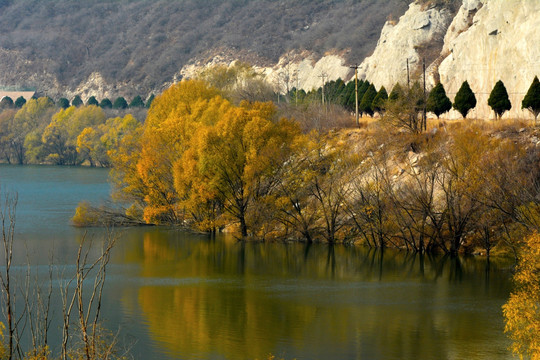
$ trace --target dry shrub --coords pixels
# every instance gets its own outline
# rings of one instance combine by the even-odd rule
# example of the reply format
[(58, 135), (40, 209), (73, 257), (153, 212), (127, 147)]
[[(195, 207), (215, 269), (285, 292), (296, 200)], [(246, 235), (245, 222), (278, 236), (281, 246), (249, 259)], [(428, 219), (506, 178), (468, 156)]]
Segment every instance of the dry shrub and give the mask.
[(282, 116), (295, 119), (300, 125), (303, 132), (307, 133), (312, 130), (316, 130), (320, 132), (324, 132), (333, 129), (340, 129), (356, 127), (354, 116), (341, 106), (334, 104), (326, 104), (323, 106), (322, 104), (313, 102), (313, 103), (300, 104), (297, 106), (293, 104), (280, 104), (279, 112), (281, 117)]

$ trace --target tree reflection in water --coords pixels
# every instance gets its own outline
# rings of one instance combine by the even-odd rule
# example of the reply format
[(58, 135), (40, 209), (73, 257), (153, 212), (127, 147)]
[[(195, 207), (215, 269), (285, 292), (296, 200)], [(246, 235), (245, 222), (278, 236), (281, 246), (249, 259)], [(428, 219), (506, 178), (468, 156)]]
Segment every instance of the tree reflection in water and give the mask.
[(509, 273), (499, 270), (507, 264), (487, 263), (482, 259), (471, 257), (460, 258), (375, 250), (351, 246), (318, 244), (241, 242), (224, 237), (208, 238), (171, 231), (156, 230), (147, 233), (143, 239), (130, 241), (132, 248), (124, 250), (118, 261), (140, 263), (140, 275), (147, 281), (138, 290), (138, 304), (154, 341), (171, 358), (201, 358), (260, 359), (271, 353), (288, 358), (340, 358), (401, 359), (458, 358), (495, 359), (508, 357), (500, 307), (510, 291)]

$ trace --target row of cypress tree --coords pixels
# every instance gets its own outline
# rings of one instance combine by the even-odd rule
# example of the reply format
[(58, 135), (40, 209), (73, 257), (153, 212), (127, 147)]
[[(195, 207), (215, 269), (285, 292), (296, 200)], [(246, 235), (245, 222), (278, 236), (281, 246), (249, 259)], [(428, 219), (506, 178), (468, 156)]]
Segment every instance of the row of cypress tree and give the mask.
[[(145, 103), (139, 95), (135, 96), (129, 104), (124, 97), (118, 97), (112, 102), (107, 98), (102, 99), (100, 103), (93, 95), (87, 100), (86, 105), (94, 105), (103, 108), (116, 109), (139, 108), (149, 108), (155, 96), (152, 94)], [(13, 108), (21, 108), (26, 103), (26, 99), (21, 96), (14, 101), (9, 96), (5, 96), (0, 102), (0, 109)], [(62, 97), (56, 101), (56, 105), (61, 108), (67, 108), (72, 105), (77, 107), (85, 104), (79, 95), (76, 95), (71, 102), (66, 98)], [(55, 102), (51, 99), (53, 103)]]
[[(439, 83), (430, 91), (426, 103), (426, 111), (434, 113), (438, 117), (454, 108), (465, 118), (471, 109), (475, 108), (477, 104), (476, 97), (468, 82), (464, 81), (456, 95), (453, 104), (447, 96), (443, 85)], [(376, 112), (384, 111), (386, 99), (394, 100), (405, 93), (398, 82), (389, 95), (383, 85), (378, 92), (374, 85), (368, 81), (360, 80), (358, 84), (359, 108), (360, 113), (371, 116)], [(325, 83), (324, 96), (327, 102), (343, 105), (347, 110), (355, 111), (355, 83), (353, 79), (346, 84), (340, 79)], [(499, 118), (512, 107), (506, 88), (500, 79), (495, 85), (488, 99), (488, 104)], [(535, 122), (540, 112), (540, 83), (538, 77), (535, 77), (522, 102), (522, 109), (527, 109), (535, 116)], [(320, 99), (322, 88), (307, 92), (293, 88), (288, 94), (289, 99)], [(423, 107), (423, 99), (419, 99), (419, 107)], [(413, 86), (420, 87), (417, 82)]]
[[(98, 106), (102, 108), (124, 109), (131, 108), (149, 108), (155, 96), (152, 94), (145, 103), (139, 95), (135, 96), (129, 104), (124, 97), (117, 97), (112, 103), (110, 99), (105, 98), (99, 101), (93, 96), (87, 99), (86, 105), (93, 105)], [(65, 98), (60, 98), (57, 102), (57, 106), (64, 108), (66, 108), (70, 106), (69, 100)], [(72, 106), (79, 106), (84, 105), (84, 103), (78, 94), (76, 95), (71, 102)]]

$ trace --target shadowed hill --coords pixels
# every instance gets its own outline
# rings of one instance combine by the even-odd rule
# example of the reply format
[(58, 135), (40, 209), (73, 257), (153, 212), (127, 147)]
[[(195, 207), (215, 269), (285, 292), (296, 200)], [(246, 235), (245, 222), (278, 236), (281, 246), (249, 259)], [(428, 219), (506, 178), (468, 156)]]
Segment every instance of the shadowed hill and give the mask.
[(374, 49), (382, 27), (388, 16), (398, 18), (406, 9), (408, 0), (309, 0), (287, 1), (259, 0), (160, 0), (156, 1), (136, 0), (88, 0), (84, 1), (66, 0), (0, 0), (0, 86), (32, 86), (54, 92), (61, 88), (74, 89), (93, 72), (99, 71), (108, 83), (118, 84), (118, 90), (129, 96), (136, 93), (144, 94), (171, 80), (175, 72), (192, 59), (212, 49), (223, 48), (253, 53), (260, 62), (273, 63), (286, 51), (292, 49), (305, 49), (320, 54), (333, 49), (339, 50), (352, 49), (347, 55), (351, 61), (359, 62)]

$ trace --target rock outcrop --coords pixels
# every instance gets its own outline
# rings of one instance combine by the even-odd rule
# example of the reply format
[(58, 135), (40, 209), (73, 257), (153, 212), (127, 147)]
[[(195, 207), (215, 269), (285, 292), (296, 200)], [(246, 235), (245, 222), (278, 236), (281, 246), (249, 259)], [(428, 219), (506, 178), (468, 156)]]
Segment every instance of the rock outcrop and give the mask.
[[(477, 98), (478, 105), (471, 113), (471, 117), (486, 118), (494, 118), (493, 112), (486, 103), (491, 91), (498, 80), (502, 80), (506, 87), (513, 107), (503, 117), (518, 118), (533, 118), (529, 112), (521, 109), (521, 102), (533, 80), (535, 76), (540, 76), (540, 10), (540, 1), (532, 0), (483, 0), (483, 6), (475, 13), (471, 26), (457, 35), (450, 37), (445, 45), (449, 52), (448, 56), (444, 59), (439, 67), (440, 79), (452, 99), (464, 80), (468, 81)], [(466, 1), (462, 7), (463, 11), (467, 11), (466, 5), (471, 2)]]
[(359, 76), (372, 82), (378, 88), (384, 85), (388, 91), (398, 82), (406, 82), (407, 76), (407, 60), (409, 64), (411, 77), (418, 77), (424, 51), (428, 51), (437, 55), (430, 57), (437, 57), (443, 44), (443, 40), (453, 15), (448, 9), (426, 8), (420, 4), (412, 3), (406, 13), (400, 18), (399, 22), (387, 21), (382, 30), (381, 35), (373, 55), (365, 59), (359, 67)]
[[(336, 52), (330, 52), (321, 57), (316, 58), (313, 53), (306, 51), (292, 51), (281, 56), (277, 64), (264, 66), (254, 66), (255, 69), (263, 74), (276, 91), (283, 93), (294, 87), (308, 91), (319, 88), (322, 84), (322, 81), (330, 81), (340, 79), (345, 80), (350, 79), (352, 71), (346, 62), (344, 54)], [(228, 51), (218, 51), (213, 55), (204, 59), (198, 59), (183, 67), (178, 75), (183, 78), (188, 78), (195, 77), (202, 69), (217, 65), (225, 65), (230, 66), (235, 62), (239, 60), (250, 64), (259, 63), (258, 59), (253, 59), (253, 55), (241, 53), (231, 53)]]
[[(521, 109), (521, 102), (535, 76), (540, 76), (540, 24), (540, 0), (464, 0), (455, 17), (450, 10), (444, 8), (425, 8), (417, 3), (411, 4), (408, 11), (402, 16), (397, 24), (388, 21), (383, 29), (377, 46), (372, 56), (365, 59), (360, 68), (360, 75), (372, 82), (378, 87), (384, 85), (388, 90), (397, 82), (406, 83), (406, 62), (408, 58), (413, 78), (419, 76), (422, 53), (439, 54), (428, 66), (428, 87), (433, 86), (438, 80), (444, 85), (448, 95), (452, 101), (463, 81), (468, 81), (477, 98), (477, 107), (469, 113), (471, 118), (494, 118), (493, 112), (487, 104), (487, 99), (496, 82), (501, 79), (506, 86), (513, 108), (503, 116), (507, 118), (533, 118), (529, 112)], [(446, 115), (449, 119), (461, 117), (457, 112), (453, 111)]]

